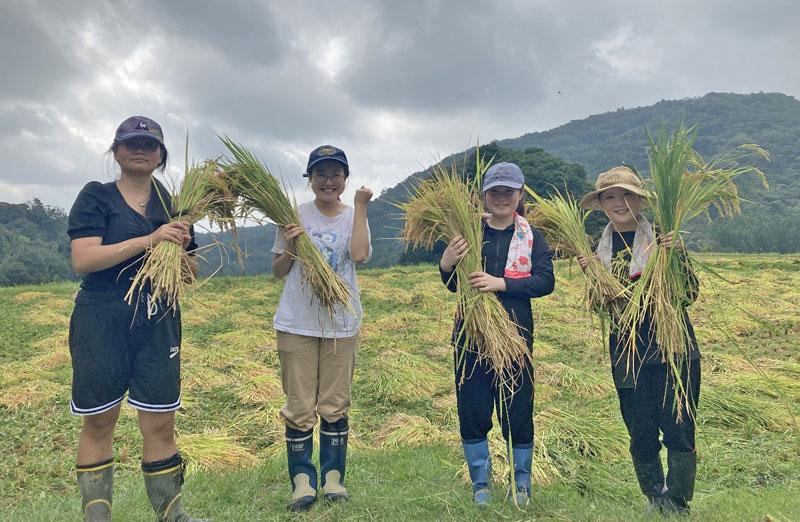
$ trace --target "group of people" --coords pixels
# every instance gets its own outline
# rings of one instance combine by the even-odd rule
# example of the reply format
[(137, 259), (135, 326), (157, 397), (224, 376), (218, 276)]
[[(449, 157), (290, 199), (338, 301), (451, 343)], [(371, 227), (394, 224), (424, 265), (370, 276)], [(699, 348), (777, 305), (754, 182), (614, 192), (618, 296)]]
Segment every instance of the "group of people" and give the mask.
[[(113, 434), (123, 400), (137, 410), (143, 442), (141, 465), (148, 497), (159, 521), (198, 522), (185, 512), (180, 499), (185, 467), (174, 438), (175, 411), (181, 407), (180, 379), (181, 309), (172, 314), (142, 290), (131, 306), (123, 300), (145, 252), (164, 240), (184, 247), (188, 268), (197, 273), (193, 227), (169, 220), (170, 195), (152, 174), (166, 167), (168, 155), (161, 127), (151, 119), (135, 115), (120, 123), (110, 149), (121, 173), (114, 182), (89, 182), (80, 192), (68, 216), (73, 268), (83, 276), (71, 319), (69, 341), (73, 372), (71, 412), (84, 418), (75, 462), (85, 521), (110, 521), (113, 484)], [(325, 144), (311, 151), (305, 174), (315, 199), (298, 207), (299, 222), (281, 225), (273, 246), (273, 275), (286, 281), (274, 318), (285, 403), (279, 413), (284, 421), (292, 511), (308, 511), (317, 500), (319, 489), (327, 502), (348, 500), (345, 477), (352, 386), (362, 315), (355, 265), (369, 260), (372, 250), (366, 210), (373, 192), (364, 186), (356, 190), (353, 207), (340, 201), (350, 175), (348, 159), (341, 149)], [(627, 336), (612, 327), (609, 340), (612, 369), (622, 416), (631, 438), (630, 449), (638, 482), (651, 508), (664, 513), (687, 513), (693, 490), (696, 461), (693, 416), (679, 420), (670, 400), (675, 385), (657, 346), (648, 313), (636, 336), (639, 368), (628, 368), (620, 356)], [(555, 284), (551, 253), (544, 236), (523, 217), (524, 174), (515, 163), (497, 163), (487, 171), (482, 185), (485, 211), (482, 245), (471, 245), (462, 237), (451, 238), (439, 262), (442, 283), (456, 292), (455, 268), (470, 247), (481, 247), (483, 270), (469, 274), (468, 285), (481, 292), (495, 292), (531, 351), (534, 328), (530, 299), (552, 294)], [(501, 393), (496, 375), (474, 346), (462, 346), (461, 323), (457, 316), (453, 331), (456, 396), (461, 439), (471, 481), (473, 502), (483, 507), (491, 501), (491, 462), (487, 437), (496, 411), (510, 454), (514, 488), (505, 497), (519, 507), (529, 503), (534, 442), (533, 402), (533, 370), (529, 361), (521, 362), (513, 393)], [(596, 248), (601, 263), (630, 285), (642, 270), (654, 241), (662, 248), (683, 248), (678, 237), (656, 235), (640, 210), (648, 201), (640, 178), (628, 167), (617, 167), (598, 176), (595, 190), (580, 200), (583, 207), (604, 211), (610, 221)], [(350, 288), (350, 303), (331, 312), (323, 309), (303, 281), (302, 264), (295, 262), (295, 239), (305, 233)], [(690, 329), (691, 354), (680, 377), (695, 408), (699, 396), (700, 370), (698, 346)], [(313, 430), (319, 419), (319, 469), (313, 461)], [(670, 466), (665, 478), (660, 459), (661, 431)], [(579, 258), (581, 268), (591, 260)]]

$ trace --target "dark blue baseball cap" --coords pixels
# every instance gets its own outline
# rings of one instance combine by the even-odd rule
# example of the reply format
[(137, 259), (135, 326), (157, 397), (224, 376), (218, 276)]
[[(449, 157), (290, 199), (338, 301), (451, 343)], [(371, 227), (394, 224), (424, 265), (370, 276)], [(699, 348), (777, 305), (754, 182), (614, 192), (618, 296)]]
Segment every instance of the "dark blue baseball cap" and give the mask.
[(495, 186), (503, 186), (515, 189), (521, 189), (525, 182), (524, 176), (519, 166), (513, 163), (501, 162), (491, 166), (486, 173), (483, 180), (483, 192), (484, 192)]
[(330, 145), (322, 145), (312, 151), (309, 156), (305, 176), (310, 175), (313, 166), (325, 160), (333, 160), (342, 164), (345, 168), (345, 172), (349, 174), (349, 166), (347, 158), (343, 150)]
[(115, 143), (120, 143), (126, 140), (136, 137), (146, 137), (154, 139), (162, 145), (164, 145), (163, 136), (163, 132), (160, 125), (151, 119), (141, 116), (132, 116), (123, 121), (116, 130), (115, 139)]

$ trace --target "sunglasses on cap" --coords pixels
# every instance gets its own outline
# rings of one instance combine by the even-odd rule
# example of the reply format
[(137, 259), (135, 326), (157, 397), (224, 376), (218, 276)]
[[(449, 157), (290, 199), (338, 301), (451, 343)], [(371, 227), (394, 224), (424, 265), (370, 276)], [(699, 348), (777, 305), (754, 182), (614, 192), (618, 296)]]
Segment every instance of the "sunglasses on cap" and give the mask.
[(120, 142), (119, 144), (129, 150), (140, 150), (146, 152), (153, 152), (160, 148), (161, 144), (156, 139), (143, 136), (136, 136), (138, 137), (133, 137)]

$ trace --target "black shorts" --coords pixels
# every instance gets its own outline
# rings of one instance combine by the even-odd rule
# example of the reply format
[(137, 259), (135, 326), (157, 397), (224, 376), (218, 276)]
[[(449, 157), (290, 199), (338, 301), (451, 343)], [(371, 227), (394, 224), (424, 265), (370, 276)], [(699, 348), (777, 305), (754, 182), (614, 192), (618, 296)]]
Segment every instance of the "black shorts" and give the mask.
[(82, 416), (102, 413), (113, 408), (122, 401), (128, 391), (128, 403), (136, 409), (153, 412), (176, 411), (181, 406), (180, 383), (180, 355), (181, 331), (180, 310), (174, 314), (161, 310), (148, 320), (146, 316), (146, 304), (142, 303), (138, 309), (127, 304), (120, 296), (82, 290), (77, 296), (70, 323), (69, 342), (73, 370), (71, 412)]

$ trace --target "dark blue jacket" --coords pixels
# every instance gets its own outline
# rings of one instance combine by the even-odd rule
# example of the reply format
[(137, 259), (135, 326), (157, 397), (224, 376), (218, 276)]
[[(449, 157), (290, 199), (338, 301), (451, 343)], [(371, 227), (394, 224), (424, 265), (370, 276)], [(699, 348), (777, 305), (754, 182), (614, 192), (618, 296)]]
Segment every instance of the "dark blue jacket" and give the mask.
[[(505, 278), (507, 291), (496, 293), (509, 316), (517, 325), (529, 348), (532, 347), (534, 326), (530, 298), (543, 297), (553, 292), (555, 281), (552, 262), (552, 253), (543, 236), (536, 228), (531, 227), (533, 234), (533, 244), (530, 257), (532, 266), (531, 277), (520, 279)], [(514, 224), (503, 230), (496, 230), (484, 223), (483, 232), (482, 260), (485, 267), (485, 272), (496, 277), (503, 277), (510, 244), (514, 231)], [(457, 292), (455, 273), (443, 271), (440, 266), (441, 279), (451, 292)], [(461, 328), (462, 321), (457, 317), (454, 329), (454, 339)]]

